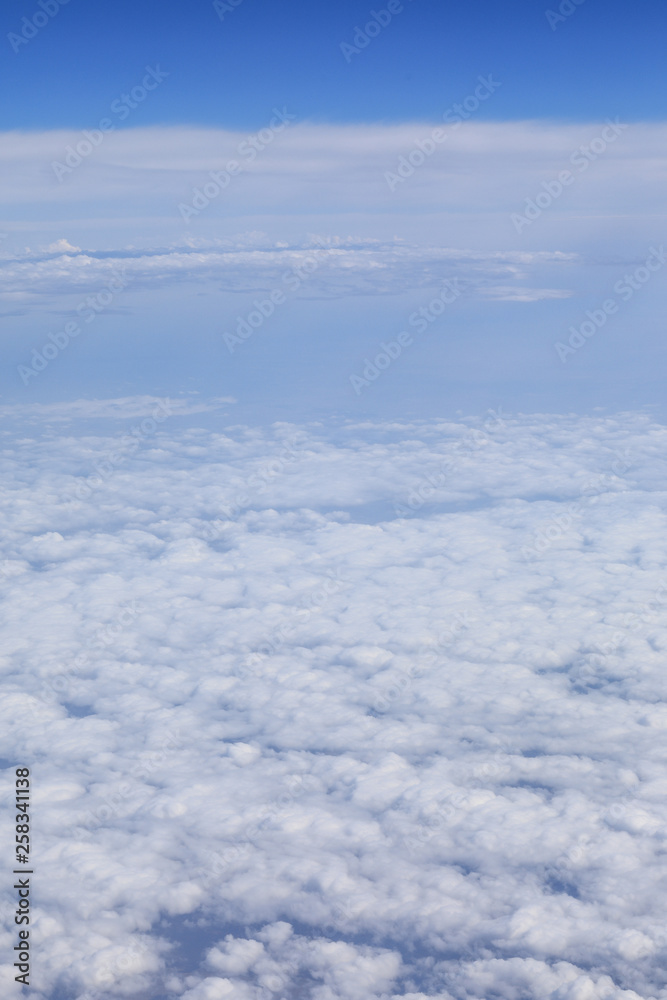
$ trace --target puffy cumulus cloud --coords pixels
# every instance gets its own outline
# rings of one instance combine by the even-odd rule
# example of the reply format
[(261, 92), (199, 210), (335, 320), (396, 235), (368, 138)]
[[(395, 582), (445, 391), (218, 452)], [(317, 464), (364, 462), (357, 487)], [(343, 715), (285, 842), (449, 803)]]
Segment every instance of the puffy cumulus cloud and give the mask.
[[(666, 607), (665, 428), (639, 413), (595, 418), (486, 414), (470, 420), (297, 426), (202, 428), (197, 420), (162, 424), (124, 463), (93, 486), (88, 476), (118, 437), (114, 406), (106, 400), (107, 430), (69, 423), (66, 436), (31, 423), (7, 432), (2, 549), (2, 795), (12, 792), (14, 765), (31, 767), (37, 892), (33, 924), (35, 996), (98, 999), (120, 996), (316, 1000), (524, 1000), (664, 1000), (667, 939), (657, 885), (664, 876), (664, 771)], [(8, 1000), (20, 995), (6, 959), (0, 973)], [(4, 882), (3, 913), (13, 912), (11, 883)], [(7, 915), (3, 933), (6, 956), (15, 931)]]
[(588, 976), (567, 962), (556, 962), (551, 965), (530, 959), (522, 961), (515, 958), (504, 961), (496, 959), (464, 963), (456, 979), (457, 995), (476, 998), (491, 995), (510, 996), (517, 999), (524, 996), (547, 997), (557, 1000), (641, 1000), (641, 996), (634, 991), (619, 988), (608, 975)]
[(302, 990), (310, 980), (309, 994), (318, 1000), (333, 1000), (338, 997), (347, 1000), (362, 1000), (385, 992), (399, 976), (402, 962), (400, 954), (384, 949), (319, 938), (313, 939), (294, 933), (290, 923), (278, 922), (268, 925), (251, 938), (236, 938), (230, 934), (207, 953), (206, 964), (232, 978), (232, 982), (247, 990), (252, 997)]
[(244, 984), (235, 984), (230, 980), (217, 977), (208, 977), (182, 994), (183, 1000), (222, 1000), (226, 998), (237, 997), (241, 1000), (254, 1000), (251, 993)]
[[(460, 290), (476, 291), (488, 297), (516, 301), (534, 301), (544, 298), (569, 296), (568, 290), (527, 287), (535, 268), (546, 269), (554, 281), (562, 280), (563, 265), (571, 265), (579, 260), (577, 254), (554, 251), (476, 251), (409, 245), (399, 240), (383, 243), (375, 239), (347, 239), (319, 236), (288, 246), (253, 236), (250, 249), (242, 237), (234, 241), (196, 241), (196, 245), (181, 245), (147, 250), (125, 249), (100, 251), (54, 246), (46, 253), (40, 250), (0, 257), (0, 290), (13, 301), (39, 300), (42, 296), (57, 296), (96, 290), (114, 280), (125, 289), (162, 288), (177, 282), (213, 282), (221, 290), (239, 292), (281, 288), (284, 294), (318, 298), (365, 294), (397, 294), (408, 290), (437, 286), (447, 278), (461, 281)], [(512, 285), (495, 285), (498, 279), (516, 282)]]

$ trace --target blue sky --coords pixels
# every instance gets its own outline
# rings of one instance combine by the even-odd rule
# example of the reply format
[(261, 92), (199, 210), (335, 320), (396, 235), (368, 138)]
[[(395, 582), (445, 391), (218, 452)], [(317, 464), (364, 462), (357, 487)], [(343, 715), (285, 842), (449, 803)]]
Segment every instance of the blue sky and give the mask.
[[(504, 4), (489, 0), (472, 0), (466, 3), (438, 3), (433, 0), (405, 0), (378, 37), (347, 62), (339, 45), (354, 42), (355, 29), (373, 21), (372, 11), (384, 12), (387, 4), (348, 0), (333, 4), (295, 0), (285, 5), (266, 0), (244, 0), (219, 16), (211, 2), (110, 2), (70, 0), (28, 45), (5, 46), (3, 77), (13, 99), (5, 104), (1, 120), (6, 128), (87, 127), (122, 92), (134, 84), (145, 63), (159, 62), (170, 74), (170, 85), (139, 110), (133, 125), (193, 123), (244, 129), (259, 126), (274, 103), (286, 103), (304, 120), (331, 122), (390, 122), (438, 118), (442, 108), (467, 93), (478, 74), (494, 73), (503, 83), (502, 97), (484, 110), (484, 117), (493, 120), (554, 117), (578, 120), (600, 119), (612, 112), (632, 120), (658, 120), (664, 113), (665, 66), (663, 44), (667, 13), (659, 0), (639, 0), (631, 6), (618, 0), (558, 0), (568, 14), (559, 14), (559, 3), (519, 0)], [(2, 10), (3, 35), (20, 32), (22, 15), (30, 17), (41, 8), (27, 0)], [(557, 19), (545, 16), (552, 9)]]
[[(661, 327), (664, 281), (661, 268), (571, 355), (560, 349), (626, 276), (642, 265), (664, 234), (662, 167), (664, 74), (662, 5), (562, 1), (551, 6), (530, 2), (441, 4), (392, 0), (392, 5), (276, 3), (254, 0), (231, 4), (83, 3), (6, 9), (5, 83), (14, 96), (3, 110), (2, 257), (4, 352), (0, 389), (4, 399), (69, 399), (73, 394), (188, 393), (236, 398), (239, 420), (338, 415), (477, 413), (502, 401), (508, 409), (559, 411), (663, 406), (655, 374), (663, 362)], [(442, 282), (456, 276), (466, 284), (467, 292), (372, 383), (361, 387), (353, 379), (437, 292)], [(91, 294), (107, 295), (105, 281), (120, 267), (134, 276), (69, 347), (28, 379), (21, 370)], [(250, 341), (231, 351), (226, 339), (265, 296), (285, 291), (283, 274), (321, 245), (340, 247), (315, 276), (288, 293)]]

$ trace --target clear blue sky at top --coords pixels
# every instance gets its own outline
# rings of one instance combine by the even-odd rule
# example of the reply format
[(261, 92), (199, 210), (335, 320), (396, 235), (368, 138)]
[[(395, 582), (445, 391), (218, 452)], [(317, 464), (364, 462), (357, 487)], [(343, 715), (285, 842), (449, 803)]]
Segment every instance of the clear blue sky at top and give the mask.
[(40, 11), (37, 0), (23, 0), (18, 4), (5, 4), (1, 15), (5, 93), (12, 93), (0, 116), (1, 128), (91, 127), (106, 114), (112, 101), (141, 82), (145, 66), (159, 64), (170, 78), (133, 112), (126, 125), (201, 124), (244, 129), (261, 128), (274, 105), (285, 105), (298, 119), (328, 122), (385, 122), (440, 118), (447, 107), (471, 93), (479, 75), (492, 74), (503, 86), (475, 115), (479, 119), (559, 118), (573, 120), (599, 120), (613, 114), (632, 121), (664, 118), (666, 77), (664, 48), (667, 7), (663, 0), (588, 0), (563, 2), (574, 11), (552, 29), (544, 11), (558, 9), (564, 0), (468, 0), (463, 3), (408, 0), (377, 37), (347, 63), (339, 43), (353, 43), (356, 27), (371, 21), (371, 10), (385, 10), (388, 0), (339, 0), (335, 4), (308, 0), (243, 0), (220, 19), (210, 0), (189, 3), (151, 0), (69, 0), (29, 42), (14, 52), (6, 35), (21, 32), (22, 19)]

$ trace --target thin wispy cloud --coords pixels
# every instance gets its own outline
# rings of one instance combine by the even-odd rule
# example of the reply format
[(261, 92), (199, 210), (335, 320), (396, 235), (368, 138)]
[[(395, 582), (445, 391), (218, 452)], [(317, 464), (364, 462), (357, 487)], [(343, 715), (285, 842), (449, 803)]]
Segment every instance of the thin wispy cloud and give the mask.
[(119, 273), (134, 288), (159, 288), (183, 281), (211, 282), (224, 291), (262, 291), (280, 284), (285, 274), (292, 274), (299, 295), (397, 294), (406, 290), (433, 287), (451, 275), (465, 275), (470, 285), (490, 296), (494, 290), (483, 286), (500, 277), (525, 281), (534, 265), (572, 264), (580, 258), (576, 253), (501, 251), (482, 252), (413, 245), (400, 241), (389, 243), (373, 239), (345, 239), (320, 236), (298, 245), (280, 245), (255, 237), (239, 242), (197, 240), (195, 246), (185, 245), (142, 250), (130, 249), (95, 251), (71, 246), (63, 239), (44, 249), (0, 258), (0, 290), (11, 296), (68, 294), (92, 290)]

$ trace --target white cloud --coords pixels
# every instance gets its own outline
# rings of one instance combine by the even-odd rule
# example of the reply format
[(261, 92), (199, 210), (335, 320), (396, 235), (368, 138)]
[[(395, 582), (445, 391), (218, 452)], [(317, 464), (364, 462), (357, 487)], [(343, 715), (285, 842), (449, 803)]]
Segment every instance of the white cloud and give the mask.
[(208, 977), (182, 995), (184, 1000), (222, 1000), (236, 996), (241, 1000), (251, 1000), (251, 996), (242, 984), (234, 984), (230, 980), (217, 977)]
[[(52, 165), (83, 138), (81, 132), (6, 132), (0, 145), (0, 196), (12, 209), (7, 228), (14, 245), (22, 247), (26, 232), (39, 231), (47, 244), (60, 241), (89, 246), (92, 233), (101, 248), (117, 245), (117, 233), (142, 246), (183, 241), (184, 236), (219, 236), (221, 219), (227, 232), (266, 228), (271, 238), (289, 241), (312, 230), (344, 234), (339, 227), (386, 239), (397, 233), (417, 243), (438, 244), (444, 231), (453, 246), (574, 249), (594, 242), (605, 256), (659, 235), (654, 209), (662, 193), (665, 123), (632, 124), (590, 158), (576, 152), (599, 141), (606, 123), (523, 122), (469, 122), (449, 131), (447, 140), (392, 192), (385, 177), (438, 122), (396, 125), (318, 125), (294, 122), (252, 160), (238, 153), (242, 134), (216, 129), (165, 127), (120, 129), (112, 133), (59, 183)], [(546, 198), (544, 184), (553, 186), (564, 169), (575, 178), (532, 225), (517, 233), (510, 216), (525, 210), (526, 199)], [(178, 205), (187, 204), (234, 158), (242, 168), (217, 195), (210, 186), (208, 203), (185, 225)]]
[(574, 294), (572, 290), (561, 289), (525, 288), (506, 286), (492, 286), (480, 289), (481, 293), (492, 299), (503, 301), (514, 301), (531, 302), (549, 299), (567, 298)]
[[(129, 283), (108, 313), (146, 307), (141, 292), (159, 289), (165, 298), (180, 283), (195, 282), (210, 292), (265, 293), (279, 289), (290, 298), (328, 299), (364, 295), (393, 295), (440, 286), (446, 278), (462, 279), (469, 294), (490, 302), (525, 303), (562, 299), (600, 287), (599, 267), (641, 262), (663, 236), (655, 206), (662, 194), (661, 158), (665, 134), (665, 123), (629, 125), (589, 159), (576, 152), (599, 141), (605, 123), (467, 122), (449, 132), (446, 141), (392, 191), (385, 177), (439, 123), (345, 126), (293, 122), (251, 160), (238, 153), (244, 135), (219, 129), (160, 127), (115, 130), (58, 181), (52, 165), (83, 140), (81, 132), (6, 132), (0, 145), (0, 199), (6, 200), (7, 234), (0, 249), (0, 288), (8, 317), (30, 310), (84, 309), (85, 295), (104, 292), (107, 283), (122, 273)], [(243, 165), (225, 187), (213, 180), (233, 158)], [(565, 186), (558, 179), (566, 169), (573, 179)], [(62, 296), (81, 296), (65, 307)], [(153, 300), (150, 322), (157, 322)], [(173, 299), (162, 305), (171, 313)]]
[[(480, 1000), (484, 997), (630, 1000), (664, 997), (664, 919), (655, 886), (663, 874), (664, 783), (660, 731), (665, 728), (665, 428), (636, 413), (607, 417), (542, 416), (384, 424), (342, 423), (325, 433), (317, 426), (209, 429), (167, 422), (85, 500), (76, 498), (77, 483), (116, 442), (116, 412), (152, 405), (143, 398), (101, 404), (109, 431), (68, 424), (63, 435), (25, 423), (5, 435), (9, 461), (2, 487), (6, 519), (0, 576), (6, 624), (2, 628), (2, 795), (10, 795), (14, 765), (31, 766), (39, 891), (34, 899), (35, 997), (78, 996), (182, 996), (192, 1000), (302, 996), (314, 1000)], [(19, 997), (6, 963), (0, 970), (7, 998)], [(11, 914), (12, 891), (5, 885), (5, 914)]]
[(146, 395), (139, 396), (109, 399), (81, 399), (67, 402), (47, 403), (14, 404), (0, 407), (0, 416), (7, 418), (15, 418), (32, 423), (54, 422), (59, 423), (85, 419), (108, 420), (122, 420), (150, 416), (157, 407), (169, 415), (188, 416), (198, 413), (214, 411), (224, 406), (236, 402), (232, 397), (219, 397), (218, 399), (199, 402), (182, 398), (167, 399)]
[[(60, 184), (50, 164), (83, 136), (75, 131), (5, 133), (0, 164), (10, 186), (3, 189), (4, 198), (60, 204), (87, 198), (133, 199), (139, 190), (153, 190), (146, 214), (167, 194), (185, 201), (192, 185), (209, 181), (209, 171), (219, 170), (234, 156), (244, 135), (218, 129), (154, 127), (116, 130)], [(425, 132), (436, 123), (414, 122), (401, 125), (333, 125), (293, 124), (252, 159), (237, 156), (243, 168), (229, 183), (236, 186), (235, 196), (245, 200), (255, 181), (270, 178), (277, 207), (283, 208), (286, 200), (298, 198), (308, 211), (325, 196), (346, 200), (348, 207), (359, 207), (363, 198), (370, 195), (373, 205), (392, 201), (384, 173), (394, 169), (395, 158), (412, 150), (421, 130)], [(480, 177), (479, 168), (485, 166), (485, 195), (497, 189), (498, 178), (513, 180), (510, 190), (522, 192), (527, 177), (548, 177), (552, 163), (568, 167), (569, 157), (582, 145), (593, 141), (605, 124), (596, 122), (571, 124), (527, 121), (462, 123), (458, 129), (450, 129), (447, 142), (398, 188), (397, 194), (413, 193), (412, 202), (436, 194), (437, 203), (455, 205), (464, 195), (464, 205)], [(605, 198), (610, 189), (639, 168), (646, 183), (658, 183), (660, 176), (659, 156), (665, 124), (631, 124), (600, 154), (588, 162), (598, 169), (595, 187), (596, 203)], [(27, 165), (41, 165), (37, 178), (26, 173)], [(640, 203), (647, 206), (648, 192), (635, 191)], [(495, 171), (488, 171), (489, 156), (495, 157)], [(349, 189), (351, 177), (357, 184)]]
[(98, 290), (113, 278), (119, 277), (133, 289), (167, 287), (183, 281), (213, 282), (218, 289), (229, 291), (263, 291), (278, 286), (289, 296), (326, 297), (365, 294), (395, 294), (412, 289), (438, 286), (448, 277), (462, 277), (469, 289), (494, 297), (528, 301), (546, 297), (559, 297), (569, 292), (525, 288), (521, 286), (484, 287), (499, 278), (523, 282), (535, 267), (549, 267), (554, 277), (563, 266), (578, 262), (578, 255), (554, 251), (492, 251), (486, 253), (442, 247), (421, 247), (397, 242), (381, 244), (374, 239), (315, 237), (298, 246), (282, 246), (254, 236), (252, 250), (241, 237), (237, 243), (199, 240), (195, 247), (185, 245), (147, 250), (76, 251), (60, 248), (47, 254), (38, 251), (0, 258), (0, 290), (12, 301)]

